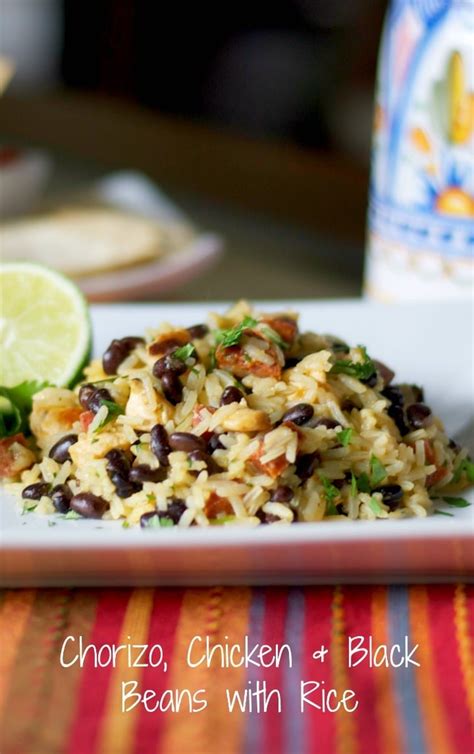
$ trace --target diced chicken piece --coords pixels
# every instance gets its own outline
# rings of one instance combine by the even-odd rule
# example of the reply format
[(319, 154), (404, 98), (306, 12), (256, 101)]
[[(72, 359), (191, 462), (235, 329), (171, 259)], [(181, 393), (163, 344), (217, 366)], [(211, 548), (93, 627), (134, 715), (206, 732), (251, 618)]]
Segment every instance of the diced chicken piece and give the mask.
[(136, 429), (148, 431), (157, 423), (165, 423), (173, 416), (173, 409), (170, 403), (159, 393), (151, 386), (149, 392), (141, 380), (135, 379), (130, 381), (130, 392), (125, 411), (126, 416), (130, 416), (139, 419), (140, 423), (135, 426)]
[(261, 432), (271, 430), (271, 421), (264, 411), (243, 407), (237, 407), (235, 411), (227, 416), (221, 421), (221, 425), (224, 430), (231, 432)]
[(47, 451), (60, 437), (70, 432), (75, 422), (77, 422), (83, 410), (80, 406), (74, 393), (69, 390), (58, 388), (46, 388), (34, 395), (32, 410), (30, 418), (30, 426), (38, 445), (43, 451)]
[(115, 425), (94, 434), (82, 433), (78, 436), (78, 441), (70, 447), (69, 451), (71, 459), (76, 466), (86, 468), (88, 463), (92, 460), (104, 457), (111, 449), (128, 449), (130, 442), (123, 432), (120, 426)]

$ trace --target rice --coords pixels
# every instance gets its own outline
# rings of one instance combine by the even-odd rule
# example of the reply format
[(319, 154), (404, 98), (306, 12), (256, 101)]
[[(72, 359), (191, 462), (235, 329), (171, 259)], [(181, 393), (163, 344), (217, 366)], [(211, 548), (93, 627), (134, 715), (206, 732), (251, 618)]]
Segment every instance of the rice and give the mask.
[[(54, 512), (52, 491), (60, 486), (74, 511), (80, 495), (87, 503), (88, 515), (144, 526), (284, 525), (296, 522), (395, 519), (413, 516), (424, 517), (433, 510), (432, 498), (467, 487), (472, 478), (472, 465), (465, 451), (449, 440), (439, 419), (430, 415), (415, 427), (409, 423), (407, 408), (423, 401), (422, 391), (417, 386), (386, 384), (387, 375), (360, 347), (350, 348), (335, 337), (299, 332), (295, 314), (257, 314), (243, 301), (222, 316), (210, 314), (211, 329), (201, 331), (198, 338), (168, 323), (149, 332), (146, 343), (138, 342), (117, 366), (117, 375), (106, 375), (100, 360), (92, 361), (85, 370), (88, 385), (108, 396), (91, 408), (78, 385), (73, 391), (49, 387), (35, 395), (30, 422), (36, 462), (18, 470), (9, 487), (20, 498), (25, 487), (42, 484), (38, 500), (28, 499), (28, 509), (47, 514)], [(49, 457), (51, 447), (64, 435), (73, 435), (67, 460)]]

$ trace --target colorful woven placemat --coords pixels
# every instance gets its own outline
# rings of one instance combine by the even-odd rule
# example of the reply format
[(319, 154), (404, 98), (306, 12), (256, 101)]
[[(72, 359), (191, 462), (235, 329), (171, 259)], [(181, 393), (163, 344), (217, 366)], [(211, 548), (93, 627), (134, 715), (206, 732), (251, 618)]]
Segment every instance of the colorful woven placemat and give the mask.
[[(473, 749), (474, 683), (472, 657), (472, 629), (474, 622), (474, 587), (461, 585), (273, 588), (222, 587), (183, 589), (71, 589), (6, 591), (1, 594), (0, 611), (1, 647), (0, 670), (1, 754), (293, 754), (469, 754)], [(193, 636), (209, 636), (210, 647), (225, 643), (243, 646), (247, 635), (249, 645), (289, 643), (292, 651), (292, 668), (284, 661), (280, 667), (189, 667), (184, 659)], [(166, 674), (159, 668), (130, 668), (124, 651), (118, 654), (115, 667), (60, 666), (60, 650), (69, 635), (77, 641), (66, 645), (65, 656), (70, 659), (81, 635), (84, 645), (122, 644), (160, 644), (169, 665)], [(137, 691), (152, 689), (161, 699), (166, 689), (206, 689), (207, 708), (200, 712), (147, 712), (140, 703), (127, 713), (121, 713), (122, 682), (137, 681)], [(348, 666), (347, 636), (372, 636), (373, 645), (419, 645), (415, 655), (421, 667), (409, 663), (407, 668)], [(359, 703), (355, 712), (324, 713), (308, 705), (300, 712), (300, 681), (325, 681), (320, 689), (353, 690)], [(281, 693), (282, 711), (278, 713), (274, 698), (266, 712), (229, 712), (225, 690), (253, 690), (262, 681)], [(322, 644), (328, 651), (323, 662), (312, 657)]]

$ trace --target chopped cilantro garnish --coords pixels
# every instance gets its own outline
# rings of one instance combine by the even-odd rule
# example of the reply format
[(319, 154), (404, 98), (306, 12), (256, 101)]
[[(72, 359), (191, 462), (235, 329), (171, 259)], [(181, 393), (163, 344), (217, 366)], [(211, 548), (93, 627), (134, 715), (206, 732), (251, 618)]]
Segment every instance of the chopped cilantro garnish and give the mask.
[(209, 372), (214, 370), (216, 367), (216, 357), (215, 353), (216, 349), (214, 347), (209, 353)]
[(33, 395), (49, 385), (47, 382), (32, 381), (26, 381), (14, 387), (0, 387), (0, 439), (9, 436), (13, 435), (19, 432), (28, 433), (28, 418), (32, 408), (32, 401)]
[(22, 514), (23, 515), (29, 512), (31, 512), (35, 510), (38, 504), (36, 501), (28, 500), (26, 500), (23, 505)]
[(357, 487), (360, 492), (369, 493), (371, 488), (370, 487), (370, 483), (368, 475), (364, 472), (356, 479), (357, 485)]
[(100, 404), (107, 407), (108, 412), (104, 419), (95, 427), (94, 432), (97, 432), (113, 420), (118, 416), (124, 414), (124, 410), (120, 405), (113, 401), (102, 399)]
[(351, 472), (351, 497), (356, 497), (358, 493), (358, 488), (357, 479), (354, 474), (355, 473)]
[(129, 523), (127, 520), (124, 520), (122, 524), (122, 528), (126, 528), (124, 529), (130, 528), (130, 524)]
[(337, 487), (330, 482), (324, 475), (320, 474), (319, 477), (323, 485), (327, 505), (326, 508), (326, 513), (329, 515), (338, 515), (338, 512), (335, 506), (334, 501), (339, 495), (340, 493)]
[(64, 519), (69, 520), (74, 520), (82, 518), (82, 516), (74, 510), (70, 509), (63, 517)]
[(262, 333), (267, 336), (269, 340), (270, 340), (280, 347), (282, 350), (286, 350), (289, 348), (289, 344), (285, 342), (279, 334), (272, 328), (266, 325), (266, 326), (260, 328)]
[(446, 516), (453, 517), (453, 514), (439, 509), (435, 509), (434, 512), (435, 515), (442, 515)]
[(370, 459), (370, 483), (372, 487), (375, 487), (387, 477), (387, 473), (385, 468), (383, 465), (375, 455), (372, 455)]
[(191, 343), (187, 343), (187, 344), (179, 348), (173, 352), (172, 356), (184, 362), (195, 354), (195, 346)]
[(216, 342), (224, 347), (230, 347), (238, 344), (245, 330), (246, 329), (254, 327), (257, 325), (257, 320), (247, 315), (240, 324), (233, 328), (225, 330), (217, 330), (215, 333)]
[(148, 503), (155, 504), (156, 502), (156, 498), (154, 494), (153, 493), (149, 493), (146, 495)]
[(452, 483), (457, 483), (460, 479), (463, 473), (465, 473), (469, 482), (474, 483), (474, 463), (467, 458), (464, 458), (459, 464), (455, 470), (452, 479)]
[(442, 498), (442, 499), (451, 506), (461, 508), (468, 507), (472, 504), (463, 498), (459, 497), (454, 497), (446, 496)]
[(376, 371), (374, 363), (367, 354), (365, 347), (359, 346), (363, 353), (364, 360), (360, 363), (351, 361), (346, 359), (342, 360), (337, 360), (330, 369), (330, 373), (335, 374), (342, 373), (356, 378), (360, 380), (365, 380), (370, 378)]
[(371, 497), (370, 502), (369, 500), (369, 505), (371, 509), (376, 515), (380, 514), (384, 512), (384, 510), (377, 499), (375, 497)]
[(353, 429), (351, 428), (347, 428), (343, 430), (336, 433), (336, 435), (340, 443), (345, 447), (350, 444), (352, 437), (353, 433)]
[(223, 516), (218, 518), (212, 519), (209, 520), (209, 524), (212, 525), (223, 525), (226, 523), (234, 521), (236, 517), (232, 515), (228, 516)]

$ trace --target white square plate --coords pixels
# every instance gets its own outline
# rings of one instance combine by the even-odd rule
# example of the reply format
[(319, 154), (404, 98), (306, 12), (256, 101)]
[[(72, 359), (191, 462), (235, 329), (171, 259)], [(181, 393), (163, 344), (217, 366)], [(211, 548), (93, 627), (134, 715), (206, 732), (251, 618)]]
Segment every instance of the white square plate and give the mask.
[[(451, 509), (452, 517), (437, 515), (425, 519), (367, 522), (341, 522), (250, 528), (234, 527), (146, 530), (121, 528), (121, 523), (52, 519), (31, 514), (21, 516), (12, 498), (0, 491), (2, 549), (0, 567), (1, 582), (5, 586), (179, 584), (234, 583), (272, 583), (375, 582), (466, 579), (474, 574), (473, 508)], [(358, 301), (310, 302), (278, 302), (262, 304), (264, 311), (280, 310), (288, 306), (300, 310), (302, 328), (339, 335), (349, 342), (366, 344), (370, 354), (396, 369), (396, 379), (424, 385), (427, 402), (444, 421), (451, 436), (474, 449), (472, 396), (473, 374), (473, 324), (471, 303), (438, 302), (386, 306)], [(164, 319), (187, 326), (203, 320), (209, 309), (222, 309), (223, 305), (105, 305), (92, 307), (95, 354), (100, 354), (114, 337), (140, 333)], [(463, 496), (474, 502), (472, 489)]]

